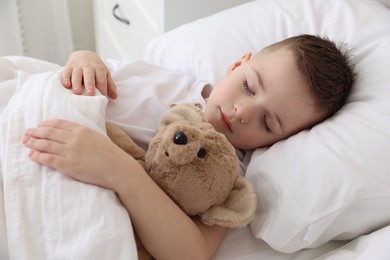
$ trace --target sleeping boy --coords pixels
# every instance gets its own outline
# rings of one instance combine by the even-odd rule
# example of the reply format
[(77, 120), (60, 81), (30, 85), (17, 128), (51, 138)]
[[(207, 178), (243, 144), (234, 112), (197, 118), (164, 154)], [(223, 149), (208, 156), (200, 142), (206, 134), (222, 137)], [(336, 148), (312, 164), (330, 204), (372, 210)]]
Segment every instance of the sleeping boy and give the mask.
[[(214, 86), (202, 81), (195, 81), (189, 77), (143, 62), (103, 62), (95, 53), (88, 51), (75, 52), (70, 57), (62, 73), (63, 86), (73, 89), (74, 94), (81, 94), (84, 87), (86, 95), (94, 95), (95, 87), (103, 94), (111, 98), (107, 107), (107, 118), (122, 128), (145, 149), (154, 133), (159, 117), (172, 103), (198, 103), (203, 107), (207, 120), (241, 152), (274, 144), (316, 124), (331, 116), (343, 105), (351, 90), (355, 77), (348, 53), (328, 39), (310, 35), (300, 35), (289, 38), (266, 47), (255, 54), (247, 53), (228, 68), (227, 75)], [(145, 247), (156, 259), (209, 259), (215, 252), (224, 237), (225, 227), (203, 225), (197, 218), (190, 218), (154, 183), (139, 164), (102, 135), (78, 124), (63, 120), (44, 121), (36, 127), (27, 130), (24, 143), (31, 151), (29, 155), (31, 160), (51, 167), (66, 175), (82, 182), (100, 186), (115, 191), (129, 214), (135, 229)]]

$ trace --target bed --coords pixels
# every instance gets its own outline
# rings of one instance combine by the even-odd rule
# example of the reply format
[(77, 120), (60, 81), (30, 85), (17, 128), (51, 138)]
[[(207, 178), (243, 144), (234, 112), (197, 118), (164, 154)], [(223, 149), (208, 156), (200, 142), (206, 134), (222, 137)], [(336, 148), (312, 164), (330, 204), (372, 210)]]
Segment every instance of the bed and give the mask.
[[(246, 228), (229, 230), (214, 259), (390, 259), (390, 249), (387, 242), (390, 238), (390, 12), (389, 1), (361, 0), (257, 0), (184, 25), (154, 39), (148, 44), (145, 60), (214, 83), (223, 76), (228, 65), (248, 51), (255, 52), (269, 44), (287, 37), (304, 33), (325, 35), (337, 42), (344, 42), (351, 51), (358, 78), (346, 105), (333, 117), (307, 131), (297, 134), (266, 149), (258, 149), (247, 155), (247, 178), (251, 182), (258, 198), (257, 212), (253, 221)], [(107, 100), (101, 96), (87, 97), (66, 96), (62, 102), (54, 102), (52, 97), (65, 95), (59, 84), (58, 65), (24, 57), (1, 57), (0, 62), (0, 152), (2, 181), (0, 196), (0, 259), (134, 259), (136, 255), (130, 220), (113, 193), (107, 190), (75, 182), (25, 160), (26, 151), (20, 143), (24, 129), (44, 119), (59, 116), (71, 119), (104, 133), (104, 110)], [(46, 174), (24, 174), (31, 171), (47, 171)], [(28, 102), (24, 99), (28, 95), (34, 101)], [(66, 109), (65, 115), (63, 107), (77, 107), (77, 109)], [(75, 200), (79, 208), (75, 212)], [(47, 94), (48, 84), (52, 86)], [(39, 86), (32, 90), (31, 85)]]

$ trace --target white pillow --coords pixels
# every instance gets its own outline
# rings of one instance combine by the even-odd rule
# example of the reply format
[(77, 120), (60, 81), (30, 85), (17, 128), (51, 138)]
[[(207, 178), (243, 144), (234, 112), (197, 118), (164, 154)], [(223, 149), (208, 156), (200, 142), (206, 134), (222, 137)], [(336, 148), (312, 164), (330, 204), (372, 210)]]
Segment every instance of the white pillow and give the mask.
[(390, 215), (390, 11), (386, 6), (374, 0), (258, 0), (185, 25), (163, 35), (150, 42), (147, 51), (146, 60), (190, 74), (194, 77), (208, 80), (213, 83), (222, 78), (228, 66), (248, 51), (256, 51), (269, 44), (291, 36), (304, 33), (326, 36), (337, 42), (343, 41), (351, 48), (358, 78), (347, 104), (333, 117), (307, 131), (302, 132), (267, 149), (258, 149), (252, 155), (246, 175), (253, 185), (258, 195), (258, 210), (251, 227), (255, 236), (266, 241), (274, 249), (289, 253), (304, 248), (318, 246), (332, 239), (351, 239), (389, 224)]

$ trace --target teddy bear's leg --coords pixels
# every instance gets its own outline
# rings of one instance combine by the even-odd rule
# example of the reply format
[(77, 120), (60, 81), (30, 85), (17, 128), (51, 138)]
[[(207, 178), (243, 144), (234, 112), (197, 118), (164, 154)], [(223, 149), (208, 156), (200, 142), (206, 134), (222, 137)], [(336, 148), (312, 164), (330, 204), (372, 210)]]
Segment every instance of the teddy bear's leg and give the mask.
[(238, 176), (234, 184), (233, 189), (227, 199), (223, 204), (212, 207), (205, 212), (200, 214), (202, 222), (209, 225), (213, 225), (215, 224), (227, 227), (234, 228), (241, 228), (249, 224), (255, 215), (257, 203), (256, 194), (253, 192), (251, 184), (242, 176)]
[(145, 159), (145, 151), (141, 148), (120, 128), (112, 123), (106, 122), (106, 129), (108, 137), (119, 147), (127, 153), (139, 161), (144, 161)]

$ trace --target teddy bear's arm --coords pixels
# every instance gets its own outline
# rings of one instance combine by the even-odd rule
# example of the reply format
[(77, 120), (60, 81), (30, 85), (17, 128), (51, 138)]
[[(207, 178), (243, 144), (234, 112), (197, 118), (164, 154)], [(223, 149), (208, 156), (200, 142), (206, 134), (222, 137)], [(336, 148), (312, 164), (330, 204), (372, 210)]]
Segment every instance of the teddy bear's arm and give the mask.
[(136, 159), (136, 160), (144, 162), (145, 158), (145, 151), (141, 148), (120, 128), (112, 123), (106, 122), (106, 129), (108, 137), (119, 147), (127, 153)]

